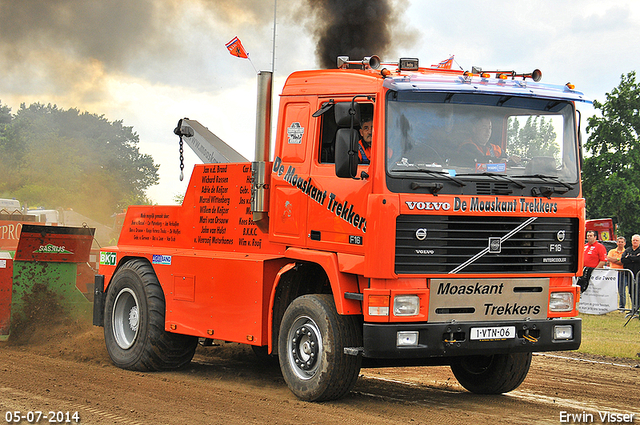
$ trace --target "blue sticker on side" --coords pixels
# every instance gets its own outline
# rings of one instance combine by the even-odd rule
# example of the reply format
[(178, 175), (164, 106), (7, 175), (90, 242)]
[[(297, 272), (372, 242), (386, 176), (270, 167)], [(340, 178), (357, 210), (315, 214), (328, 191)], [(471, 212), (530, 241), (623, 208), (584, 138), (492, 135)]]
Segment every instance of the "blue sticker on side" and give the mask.
[(172, 257), (168, 255), (153, 255), (152, 258), (152, 262), (153, 264), (166, 265), (171, 265), (171, 261)]
[(506, 163), (476, 163), (476, 172), (505, 172), (506, 170)]

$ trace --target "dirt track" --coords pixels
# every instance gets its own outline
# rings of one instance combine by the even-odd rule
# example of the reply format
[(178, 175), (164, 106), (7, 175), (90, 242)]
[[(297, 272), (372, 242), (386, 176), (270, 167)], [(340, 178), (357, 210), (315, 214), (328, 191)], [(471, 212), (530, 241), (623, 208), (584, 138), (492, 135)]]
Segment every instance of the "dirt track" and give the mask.
[(561, 423), (561, 415), (591, 413), (594, 421), (567, 421), (563, 423), (603, 423), (597, 413), (634, 414), (634, 423), (640, 423), (640, 369), (636, 361), (588, 357), (575, 354), (558, 353), (534, 356), (530, 373), (519, 389), (503, 396), (477, 396), (462, 389), (447, 367), (388, 369), (363, 369), (355, 389), (345, 398), (336, 402), (316, 403), (301, 402), (290, 393), (281, 376), (278, 366), (261, 363), (248, 347), (232, 344), (209, 348), (199, 348), (192, 364), (183, 370), (160, 373), (142, 373), (125, 371), (112, 366), (104, 347), (102, 329), (67, 322), (45, 332), (42, 328), (0, 346), (0, 424), (8, 411), (79, 412), (81, 424), (239, 424), (243, 423), (296, 424), (466, 424)]

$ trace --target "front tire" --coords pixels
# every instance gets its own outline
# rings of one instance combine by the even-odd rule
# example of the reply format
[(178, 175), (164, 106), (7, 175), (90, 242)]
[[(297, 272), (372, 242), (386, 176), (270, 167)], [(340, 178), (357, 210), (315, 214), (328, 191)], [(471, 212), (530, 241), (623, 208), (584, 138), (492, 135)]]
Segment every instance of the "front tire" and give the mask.
[(520, 353), (500, 354), (489, 356), (472, 356), (456, 357), (451, 364), (451, 369), (456, 378), (463, 387), (469, 391), (478, 394), (499, 394), (509, 392), (517, 388), (524, 380), (529, 370), (532, 358), (532, 353)]
[(361, 356), (344, 355), (344, 347), (356, 347), (362, 345), (361, 329), (357, 317), (338, 315), (332, 295), (313, 295), (301, 296), (293, 301), (286, 310), (281, 323), (278, 341), (278, 355), (283, 376), (292, 392), (300, 399), (308, 401), (321, 401), (338, 399), (347, 394), (355, 384), (361, 365)]
[(149, 263), (140, 259), (135, 259), (124, 264), (115, 274), (109, 286), (105, 302), (104, 329), (105, 341), (108, 353), (114, 364), (123, 369), (146, 371), (172, 369), (187, 365), (193, 357), (198, 341), (196, 337), (165, 332), (165, 301), (164, 294), (153, 269)]

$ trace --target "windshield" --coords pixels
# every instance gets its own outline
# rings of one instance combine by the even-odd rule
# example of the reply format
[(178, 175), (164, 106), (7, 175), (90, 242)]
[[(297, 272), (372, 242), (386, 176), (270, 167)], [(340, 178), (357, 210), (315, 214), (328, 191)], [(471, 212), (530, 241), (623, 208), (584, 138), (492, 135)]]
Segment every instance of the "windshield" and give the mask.
[(390, 92), (387, 101), (386, 132), (386, 159), (387, 171), (390, 177), (401, 177), (413, 172), (419, 173), (422, 178), (442, 178), (443, 173), (453, 177), (490, 178), (491, 173), (520, 180), (533, 176), (541, 176), (568, 183), (578, 182), (577, 147), (575, 139), (574, 110), (572, 104), (566, 101), (509, 96), (448, 93), (420, 93)]

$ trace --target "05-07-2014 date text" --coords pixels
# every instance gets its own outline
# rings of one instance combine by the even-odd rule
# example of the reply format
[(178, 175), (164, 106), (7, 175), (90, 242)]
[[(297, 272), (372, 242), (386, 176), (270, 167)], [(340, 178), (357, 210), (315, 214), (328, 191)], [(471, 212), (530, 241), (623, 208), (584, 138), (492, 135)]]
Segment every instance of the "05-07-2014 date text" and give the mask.
[(13, 423), (80, 423), (80, 417), (78, 412), (60, 411), (29, 411), (25, 412), (21, 411), (7, 411), (4, 416), (6, 424)]

